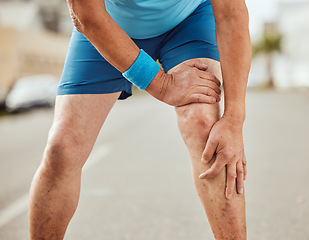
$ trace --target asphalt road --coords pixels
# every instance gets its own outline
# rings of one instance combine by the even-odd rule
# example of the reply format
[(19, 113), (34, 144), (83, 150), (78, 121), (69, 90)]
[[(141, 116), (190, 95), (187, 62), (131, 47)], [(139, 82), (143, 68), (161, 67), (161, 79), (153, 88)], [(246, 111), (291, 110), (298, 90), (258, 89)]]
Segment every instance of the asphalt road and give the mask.
[[(175, 113), (172, 108), (146, 96), (139, 96), (116, 104), (104, 126), (83, 173), (81, 198), (78, 209), (66, 235), (66, 240), (102, 239), (111, 240), (180, 240), (213, 239), (211, 232), (192, 184), (188, 154), (177, 130)], [(309, 92), (299, 92), (249, 91), (247, 98), (247, 119), (244, 130), (249, 174), (246, 183), (248, 234), (248, 240), (309, 240)], [(38, 110), (23, 114), (1, 117), (0, 122), (0, 240), (19, 240), (28, 239), (27, 194), (32, 177), (40, 161), (53, 115), (52, 110)]]

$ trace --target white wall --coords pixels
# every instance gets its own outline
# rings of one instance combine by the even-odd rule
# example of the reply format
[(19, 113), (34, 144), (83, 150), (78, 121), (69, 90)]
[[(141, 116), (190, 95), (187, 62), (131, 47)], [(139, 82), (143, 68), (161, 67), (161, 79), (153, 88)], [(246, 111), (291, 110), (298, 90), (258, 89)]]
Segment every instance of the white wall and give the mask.
[(293, 3), (283, 3), (279, 4), (279, 8), (278, 25), (279, 31), (284, 35), (283, 42), (283, 53), (287, 56), (291, 58), (296, 59), (299, 61), (309, 61), (309, 2), (295, 2)]
[(14, 29), (23, 30), (40, 30), (44, 27), (43, 26), (40, 19), (38, 13), (38, 9), (39, 11), (37, 4), (36, 4), (32, 2), (12, 2), (8, 1), (10, 2), (0, 2), (0, 26), (14, 28)]

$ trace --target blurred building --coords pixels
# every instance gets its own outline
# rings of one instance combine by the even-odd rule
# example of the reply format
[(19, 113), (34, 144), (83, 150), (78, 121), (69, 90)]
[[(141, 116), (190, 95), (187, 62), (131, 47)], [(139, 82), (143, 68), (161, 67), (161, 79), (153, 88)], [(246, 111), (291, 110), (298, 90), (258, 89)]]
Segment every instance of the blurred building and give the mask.
[(0, 0), (0, 25), (10, 26), (11, 27), (24, 30), (26, 29), (39, 30), (43, 29), (53, 31), (65, 35), (69, 35), (72, 29), (72, 24), (67, 5), (65, 0)]
[(24, 76), (40, 74), (51, 74), (59, 78), (61, 74), (69, 41), (69, 33), (72, 27), (65, 1), (52, 0), (46, 1), (23, 1), (12, 0), (8, 1), (0, 1), (0, 94), (0, 104), (4, 101), (6, 95), (13, 84), (17, 79)]
[(283, 2), (279, 4), (278, 19), (278, 27), (279, 31), (283, 34), (283, 54), (288, 56), (294, 59), (294, 60), (307, 61), (309, 60), (309, 1), (304, 2)]
[(0, 25), (20, 30), (39, 30), (43, 28), (42, 22), (41, 22), (39, 14), (39, 9), (38, 5), (33, 2), (27, 2), (7, 1), (0, 1)]
[[(292, 2), (280, 2), (278, 5), (278, 14), (276, 22), (265, 24), (265, 31), (277, 31), (282, 35), (281, 52), (273, 54), (273, 73), (275, 84), (276, 86), (284, 88), (289, 87), (309, 87), (309, 13), (309, 1), (296, 1)], [(261, 55), (253, 59), (252, 70), (250, 74), (249, 85), (254, 86), (262, 84), (266, 81), (267, 75), (266, 56)]]
[(25, 76), (41, 74), (51, 74), (59, 78), (61, 74), (67, 49), (69, 38), (48, 32), (30, 32), (18, 30), (11, 28), (0, 28), (0, 102), (3, 102), (9, 90), (15, 81), (19, 78)]
[(283, 87), (288, 86), (305, 86), (309, 87), (309, 16), (309, 1), (303, 2), (283, 2), (278, 5), (278, 28), (283, 36), (282, 43), (282, 53), (280, 58), (276, 58), (278, 62), (275, 66), (274, 70), (277, 76), (276, 79), (282, 79), (280, 83)]

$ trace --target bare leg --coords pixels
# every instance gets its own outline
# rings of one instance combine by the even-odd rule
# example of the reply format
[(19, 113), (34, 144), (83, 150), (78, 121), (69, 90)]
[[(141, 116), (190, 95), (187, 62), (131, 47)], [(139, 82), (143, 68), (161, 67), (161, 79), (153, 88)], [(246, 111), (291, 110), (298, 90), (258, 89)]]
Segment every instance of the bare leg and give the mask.
[(55, 115), (52, 127), (49, 134), (48, 141), (44, 154), (43, 160), (33, 179), (30, 191), (30, 240), (59, 240), (64, 238), (66, 229), (76, 209), (78, 203), (80, 190), (81, 170), (91, 151), (101, 127), (109, 112), (119, 95), (119, 93), (112, 94), (92, 95), (74, 95), (58, 96), (56, 102)]
[[(234, 191), (232, 199), (228, 200), (225, 198), (226, 178), (226, 172), (224, 171), (217, 177), (211, 180), (200, 180), (199, 175), (209, 169), (212, 163), (206, 165), (201, 163), (201, 159), (202, 153), (205, 147), (209, 132), (212, 126), (220, 117), (220, 113), (219, 104), (191, 104), (176, 108), (179, 129), (190, 154), (192, 168), (193, 180), (199, 197), (204, 208), (213, 232), (216, 239), (227, 239), (229, 240), (234, 239), (241, 240), (246, 239), (246, 230), (245, 203), (244, 194), (239, 195)], [(212, 74), (216, 75), (218, 79), (221, 79), (220, 63), (210, 59), (200, 59), (209, 66), (208, 71)], [(181, 64), (175, 67), (175, 68), (179, 67)]]

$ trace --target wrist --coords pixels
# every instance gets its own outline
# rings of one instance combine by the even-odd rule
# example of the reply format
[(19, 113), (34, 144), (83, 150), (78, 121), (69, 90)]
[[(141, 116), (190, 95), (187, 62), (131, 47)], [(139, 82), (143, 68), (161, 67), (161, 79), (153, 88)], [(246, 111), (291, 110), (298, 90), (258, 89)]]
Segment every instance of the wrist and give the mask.
[(224, 111), (224, 116), (232, 120), (236, 123), (238, 122), (242, 123), (244, 122), (246, 117), (245, 104), (245, 98), (243, 97), (240, 98), (231, 100), (232, 99), (229, 99), (225, 98)]
[(173, 77), (171, 75), (166, 73), (161, 69), (160, 68), (158, 72), (145, 90), (150, 94), (159, 100), (163, 100), (165, 96), (166, 90), (165, 92), (166, 88), (165, 85), (169, 82), (169, 78)]
[(125, 71), (122, 75), (129, 81), (142, 90), (145, 90), (153, 80), (158, 73), (160, 69), (160, 66), (145, 52), (141, 49), (139, 55), (129, 69)]
[(227, 121), (236, 126), (240, 126), (242, 127), (244, 123), (245, 119), (244, 117), (235, 116), (226, 114), (225, 112), (222, 116), (222, 118), (226, 119)]
[(244, 123), (246, 116), (245, 108), (243, 107), (241, 107), (237, 106), (239, 107), (225, 109), (225, 110), (222, 117), (226, 118), (227, 119), (234, 124), (241, 125)]

